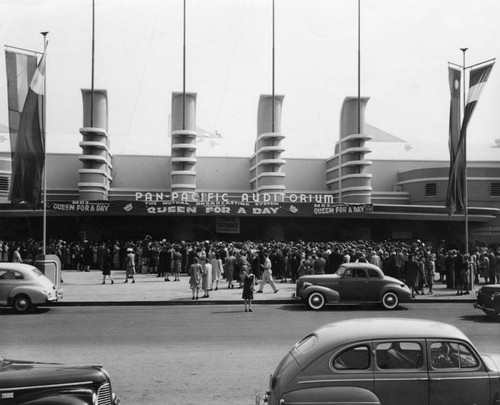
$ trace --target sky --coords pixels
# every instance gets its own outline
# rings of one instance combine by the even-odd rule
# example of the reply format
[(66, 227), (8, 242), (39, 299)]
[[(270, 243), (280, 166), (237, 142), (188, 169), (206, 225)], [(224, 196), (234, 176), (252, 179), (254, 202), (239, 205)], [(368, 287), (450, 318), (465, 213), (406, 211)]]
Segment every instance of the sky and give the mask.
[[(461, 48), (466, 47), (466, 67), (500, 56), (500, 0), (361, 0), (361, 96), (370, 97), (365, 114), (368, 123), (425, 150), (447, 151), (449, 107), (448, 62), (463, 64)], [(182, 91), (183, 53), (183, 0), (95, 0), (95, 88), (107, 89), (109, 101), (109, 136), (113, 155), (170, 155), (169, 120), (172, 93)], [(221, 139), (200, 139), (197, 155), (202, 156), (251, 156), (257, 134), (257, 108), (260, 95), (272, 93), (272, 0), (186, 0), (186, 91), (197, 93), (196, 125), (209, 133), (219, 132)], [(339, 138), (339, 117), (344, 97), (358, 95), (358, 0), (275, 0), (275, 93), (284, 95), (282, 118), (284, 157), (330, 157)], [(0, 37), (3, 44), (40, 51), (44, 48), (41, 31), (48, 31), (47, 78), (47, 152), (52, 153), (79, 153), (83, 120), (81, 89), (91, 87), (92, 27), (92, 0), (0, 0)], [(483, 145), (478, 150), (490, 149), (500, 137), (500, 66), (495, 66), (469, 125), (468, 145)], [(8, 125), (5, 62), (3, 57), (0, 67), (0, 124)], [(0, 149), (8, 144), (3, 136), (0, 140)]]

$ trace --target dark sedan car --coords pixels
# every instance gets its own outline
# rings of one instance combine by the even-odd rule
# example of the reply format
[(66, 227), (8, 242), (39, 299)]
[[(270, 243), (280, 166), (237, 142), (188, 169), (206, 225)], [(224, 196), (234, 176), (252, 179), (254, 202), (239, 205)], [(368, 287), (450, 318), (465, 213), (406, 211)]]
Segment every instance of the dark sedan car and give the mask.
[(492, 284), (481, 287), (477, 293), (477, 300), (473, 307), (480, 309), (489, 316), (497, 316), (500, 312), (500, 284)]
[(44, 363), (4, 359), (0, 358), (0, 405), (47, 405), (51, 404), (68, 405), (116, 405), (120, 403), (112, 389), (109, 375), (101, 366), (93, 365), (86, 365), (72, 366), (53, 363)]
[(304, 301), (308, 307), (314, 310), (320, 310), (328, 303), (347, 303), (351, 302), (362, 303), (380, 303), (387, 309), (396, 309), (400, 303), (411, 302), (411, 291), (402, 281), (385, 275), (379, 267), (368, 263), (346, 263), (341, 265), (335, 274), (302, 276), (297, 280), (296, 291), (292, 298)]
[(281, 361), (270, 379), (269, 390), (256, 398), (258, 404), (277, 405), (320, 405), (333, 404), (356, 405), (500, 405), (500, 356), (496, 354), (480, 354), (466, 335), (454, 326), (432, 320), (387, 318), (341, 320), (325, 325), (307, 335), (295, 345)]

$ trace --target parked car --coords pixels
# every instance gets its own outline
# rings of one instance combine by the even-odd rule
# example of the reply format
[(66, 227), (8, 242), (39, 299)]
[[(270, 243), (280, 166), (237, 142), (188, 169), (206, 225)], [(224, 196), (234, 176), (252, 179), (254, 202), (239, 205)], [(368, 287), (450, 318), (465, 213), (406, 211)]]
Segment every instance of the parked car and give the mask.
[(20, 263), (0, 263), (0, 305), (11, 306), (17, 312), (24, 313), (33, 310), (36, 306), (56, 302), (62, 298), (62, 290), (58, 290), (52, 281), (42, 274), (39, 269), (31, 265)]
[(485, 285), (480, 288), (477, 293), (477, 300), (473, 307), (479, 308), (489, 316), (496, 316), (500, 314), (500, 284), (494, 284), (490, 285)]
[(53, 363), (45, 363), (4, 359), (0, 358), (0, 405), (43, 405), (47, 404), (72, 405), (119, 405), (119, 400), (112, 390), (109, 374), (100, 366), (94, 365), (82, 366), (72, 366)]
[(395, 309), (402, 303), (411, 301), (411, 291), (402, 281), (385, 275), (379, 267), (368, 263), (345, 263), (340, 266), (335, 274), (315, 275), (300, 276), (296, 284), (296, 293), (292, 295), (292, 299), (300, 299), (310, 308), (314, 310), (320, 310), (328, 303), (348, 303), (352, 302), (363, 303), (381, 303), (387, 309)]
[(429, 320), (372, 318), (368, 319), (354, 319), (336, 322), (322, 326), (299, 341), (280, 362), (270, 380), (269, 390), (263, 395), (256, 398), (258, 404), (266, 403), (270, 405), (366, 404), (393, 405), (470, 404), (485, 405), (498, 405), (500, 400), (500, 355), (480, 355), (471, 342), (461, 331), (452, 325)]

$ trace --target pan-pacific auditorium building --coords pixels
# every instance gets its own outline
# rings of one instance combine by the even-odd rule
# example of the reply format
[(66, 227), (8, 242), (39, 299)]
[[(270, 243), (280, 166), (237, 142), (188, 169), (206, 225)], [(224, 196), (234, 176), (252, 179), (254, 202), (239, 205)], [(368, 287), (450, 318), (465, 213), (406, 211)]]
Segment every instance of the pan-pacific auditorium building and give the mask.
[[(468, 161), (468, 215), (449, 215), (445, 206), (449, 166), (448, 158), (433, 159), (431, 150), (426, 151), (426, 160), (416, 157), (411, 145), (365, 122), (365, 109), (369, 107), (368, 98), (346, 97), (340, 112), (339, 141), (321, 158), (287, 158), (283, 143), (286, 135), (280, 131), (283, 96), (262, 95), (258, 101), (255, 146), (246, 157), (210, 157), (197, 154), (196, 94), (172, 93), (171, 114), (171, 149), (161, 156), (114, 155), (108, 132), (108, 99), (106, 90), (82, 90), (83, 112), (79, 154), (47, 154), (46, 159), (46, 218), (48, 238), (89, 239), (140, 238), (145, 235), (172, 240), (359, 240), (412, 239), (465, 241), (464, 230), (467, 222), (470, 242), (478, 240), (488, 244), (500, 242), (500, 164), (497, 145), (489, 145), (485, 159)], [(11, 172), (11, 157), (9, 152), (0, 155), (0, 226), (3, 238), (42, 237), (43, 208), (32, 210), (21, 204), (13, 205), (8, 201)], [(91, 126), (90, 113), (91, 109), (94, 115)]]

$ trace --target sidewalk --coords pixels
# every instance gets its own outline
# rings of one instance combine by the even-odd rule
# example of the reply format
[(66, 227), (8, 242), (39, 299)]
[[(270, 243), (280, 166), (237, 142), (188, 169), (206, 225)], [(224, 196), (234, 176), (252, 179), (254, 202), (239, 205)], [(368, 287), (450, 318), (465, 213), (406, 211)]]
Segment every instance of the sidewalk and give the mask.
[[(237, 288), (237, 282), (234, 289), (228, 289), (226, 280), (219, 281), (219, 290), (210, 292), (210, 298), (201, 298), (204, 291), (200, 291), (199, 300), (193, 300), (189, 284), (189, 276), (182, 274), (179, 282), (165, 282), (163, 278), (159, 278), (151, 274), (137, 274), (135, 277), (136, 283), (125, 283), (125, 271), (113, 271), (114, 285), (110, 283), (108, 277), (105, 285), (102, 285), (102, 275), (100, 271), (94, 270), (87, 272), (72, 270), (62, 270), (63, 283), (59, 286), (63, 289), (63, 299), (56, 304), (60, 306), (71, 306), (90, 305), (94, 306), (111, 305), (176, 305), (225, 304), (242, 304), (242, 290)], [(274, 293), (270, 285), (266, 285), (262, 294), (254, 293), (254, 304), (284, 304), (299, 303), (299, 301), (294, 301), (290, 298), (295, 291), (295, 284), (277, 282), (278, 292)], [(477, 286), (469, 295), (457, 296), (456, 291), (448, 289), (441, 283), (437, 282), (434, 287), (434, 295), (417, 295), (414, 302), (421, 303), (440, 302), (444, 303), (461, 302), (475, 302)]]

